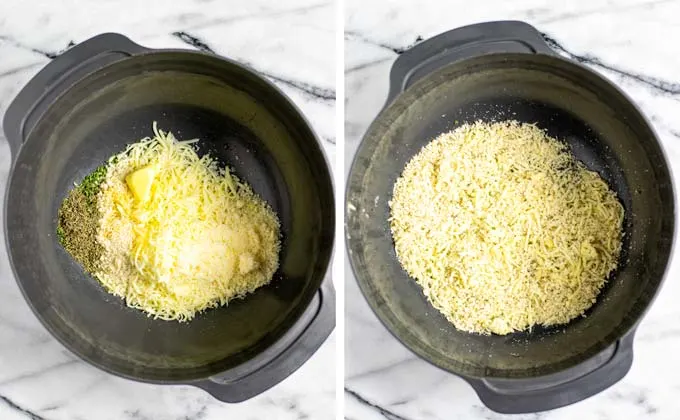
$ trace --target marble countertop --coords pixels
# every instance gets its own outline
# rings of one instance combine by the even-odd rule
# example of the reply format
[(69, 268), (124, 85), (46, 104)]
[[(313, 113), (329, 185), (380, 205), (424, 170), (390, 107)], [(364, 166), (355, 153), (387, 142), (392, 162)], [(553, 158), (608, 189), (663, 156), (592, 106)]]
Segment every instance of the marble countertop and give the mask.
[[(403, 0), (367, 2), (363, 0), (347, 0), (345, 8), (346, 133), (345, 174), (364, 131), (383, 105), (387, 92), (390, 66), (399, 53), (416, 42), (453, 28), (483, 21), (516, 19), (527, 21), (554, 40), (563, 54), (585, 64), (614, 82), (629, 94), (651, 120), (661, 138), (677, 180), (680, 169), (680, 60), (675, 42), (680, 36), (680, 2), (669, 0), (644, 1), (634, 0), (591, 0), (587, 2), (557, 2), (549, 0), (491, 1), (454, 1), (430, 3)], [(662, 290), (637, 332), (633, 367), (622, 381), (597, 396), (568, 407), (539, 414), (507, 416), (494, 413), (483, 406), (471, 388), (462, 380), (419, 359), (393, 338), (375, 317), (362, 296), (346, 262), (345, 300), (346, 304), (346, 383), (345, 387), (346, 418), (353, 420), (471, 420), (475, 419), (550, 420), (615, 420), (636, 419), (669, 420), (678, 418), (680, 385), (680, 329), (677, 324), (680, 314), (677, 298), (680, 294), (680, 259), (674, 258)]]
[[(299, 105), (323, 140), (329, 161), (334, 162), (335, 126), (334, 122), (335, 106), (334, 4), (302, 0), (281, 2), (255, 1), (228, 2), (200, 0), (173, 3), (161, 0), (90, 2), (79, 0), (64, 2), (26, 2), (18, 0), (3, 0), (0, 4), (0, 116), (21, 87), (52, 58), (68, 47), (101, 32), (120, 32), (143, 46), (210, 50), (249, 65), (267, 76)], [(238, 405), (222, 404), (201, 390), (192, 387), (148, 385), (114, 377), (78, 360), (52, 338), (38, 322), (22, 298), (13, 278), (2, 239), (0, 243), (0, 358), (0, 420), (129, 420), (294, 419), (335, 419), (335, 333), (330, 337), (308, 363), (284, 381), (264, 394)], [(0, 197), (4, 196), (9, 167), (9, 149), (0, 129)]]

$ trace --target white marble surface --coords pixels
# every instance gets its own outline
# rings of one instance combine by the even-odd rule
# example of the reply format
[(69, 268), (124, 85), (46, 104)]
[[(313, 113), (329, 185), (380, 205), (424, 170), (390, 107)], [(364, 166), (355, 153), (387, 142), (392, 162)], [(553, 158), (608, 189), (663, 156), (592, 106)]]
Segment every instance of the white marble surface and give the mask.
[[(324, 141), (329, 161), (334, 162), (335, 127), (334, 122), (335, 103), (334, 4), (304, 0), (273, 2), (263, 0), (223, 1), (202, 0), (174, 2), (156, 0), (86, 1), (45, 1), (1, 0), (0, 5), (0, 116), (20, 88), (53, 56), (73, 42), (77, 43), (101, 32), (121, 32), (144, 46), (193, 48), (174, 33), (182, 32), (194, 37), (216, 52), (249, 65), (266, 74), (300, 106)], [(77, 360), (50, 336), (33, 316), (20, 294), (12, 276), (2, 239), (0, 249), (0, 420), (115, 420), (128, 419), (145, 420), (282, 419), (331, 419), (335, 417), (335, 335), (331, 337), (307, 364), (283, 382), (264, 394), (240, 405), (222, 404), (199, 389), (181, 386), (158, 386), (138, 383), (114, 377)], [(10, 163), (7, 143), (0, 133), (0, 197), (3, 197)]]
[[(411, 45), (420, 37), (427, 38), (458, 26), (490, 20), (517, 19), (527, 21), (556, 40), (570, 53), (584, 57), (589, 66), (622, 87), (651, 119), (663, 142), (677, 179), (680, 173), (680, 57), (677, 42), (680, 37), (680, 1), (597, 0), (564, 2), (551, 0), (483, 1), (453, 1), (430, 3), (411, 0), (380, 1), (346, 0), (345, 12), (346, 124), (345, 173), (363, 133), (382, 105), (386, 96), (389, 69), (398, 52)], [(618, 420), (635, 419), (668, 420), (680, 418), (680, 338), (678, 297), (680, 293), (680, 260), (676, 257), (668, 272), (665, 285), (639, 329), (635, 343), (635, 361), (629, 374), (615, 386), (586, 401), (550, 412), (528, 415), (503, 416), (484, 408), (471, 388), (460, 379), (418, 359), (390, 335), (373, 314), (362, 297), (346, 262), (346, 418), (354, 420), (472, 420), (476, 419), (549, 420)]]

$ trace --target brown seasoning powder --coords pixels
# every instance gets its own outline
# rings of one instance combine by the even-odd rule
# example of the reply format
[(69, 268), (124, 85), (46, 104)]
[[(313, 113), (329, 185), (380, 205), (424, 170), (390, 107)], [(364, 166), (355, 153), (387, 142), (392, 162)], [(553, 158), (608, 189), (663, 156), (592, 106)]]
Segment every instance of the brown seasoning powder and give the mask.
[(73, 188), (62, 203), (58, 213), (58, 234), (61, 244), (72, 256), (78, 262), (90, 273), (96, 272), (103, 249), (96, 239), (99, 220), (100, 216), (97, 207), (96, 200), (90, 199), (85, 195), (81, 188)]

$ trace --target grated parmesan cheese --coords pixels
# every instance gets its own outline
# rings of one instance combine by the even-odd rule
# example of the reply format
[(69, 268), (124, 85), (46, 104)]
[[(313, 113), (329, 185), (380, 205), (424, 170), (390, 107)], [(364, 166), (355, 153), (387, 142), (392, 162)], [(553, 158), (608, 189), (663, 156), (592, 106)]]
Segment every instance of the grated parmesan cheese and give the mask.
[[(101, 217), (97, 240), (104, 248), (99, 271), (95, 275), (111, 293), (125, 298), (127, 305), (144, 311), (157, 318), (183, 321), (192, 319), (197, 312), (220, 305), (251, 292), (269, 282), (278, 265), (279, 239), (279, 222), (269, 206), (246, 185), (230, 174), (228, 169), (219, 169), (216, 162), (207, 155), (199, 158), (191, 144), (198, 140), (177, 141), (172, 134), (158, 130), (154, 122), (155, 137), (143, 139), (112, 159), (97, 199)], [(135, 196), (126, 183), (127, 176), (153, 167), (153, 174), (143, 174), (144, 196)]]
[(593, 304), (609, 273), (616, 268), (621, 246), (624, 209), (614, 194), (596, 172), (588, 170), (570, 154), (567, 145), (547, 136), (545, 132), (533, 125), (508, 122), (467, 124), (440, 136), (426, 146), (408, 163), (393, 189), (390, 224), (398, 259), (404, 268), (421, 285), (428, 300), (457, 328), (467, 332), (506, 334), (539, 325), (547, 326), (565, 323), (582, 314)]

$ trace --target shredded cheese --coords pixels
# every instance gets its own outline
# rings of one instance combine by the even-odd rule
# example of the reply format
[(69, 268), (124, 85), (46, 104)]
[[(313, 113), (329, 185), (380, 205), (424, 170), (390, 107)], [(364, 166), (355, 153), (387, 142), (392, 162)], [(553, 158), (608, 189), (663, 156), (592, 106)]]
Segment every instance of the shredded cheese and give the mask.
[[(269, 282), (278, 265), (279, 239), (279, 221), (267, 204), (226, 169), (221, 169), (209, 155), (199, 157), (192, 146), (197, 140), (177, 141), (172, 134), (158, 130), (154, 122), (154, 138), (143, 139), (112, 159), (98, 198), (101, 219), (97, 239), (104, 249), (97, 278), (114, 294), (125, 298), (127, 305), (138, 308), (157, 318), (183, 321), (192, 319), (197, 312), (226, 303), (231, 299), (242, 297)], [(134, 194), (130, 188), (138, 185), (142, 192)]]
[(421, 286), (429, 301), (458, 329), (469, 332), (505, 334), (526, 329), (538, 324), (546, 326), (565, 323), (582, 314), (593, 304), (608, 275), (616, 266), (621, 247), (624, 210), (616, 196), (598, 174), (588, 170), (570, 154), (567, 145), (547, 136), (545, 132), (533, 125), (512, 121), (488, 124), (481, 122), (462, 126), (437, 138), (426, 146), (408, 163), (393, 189), (390, 224), (398, 259), (404, 268)]

